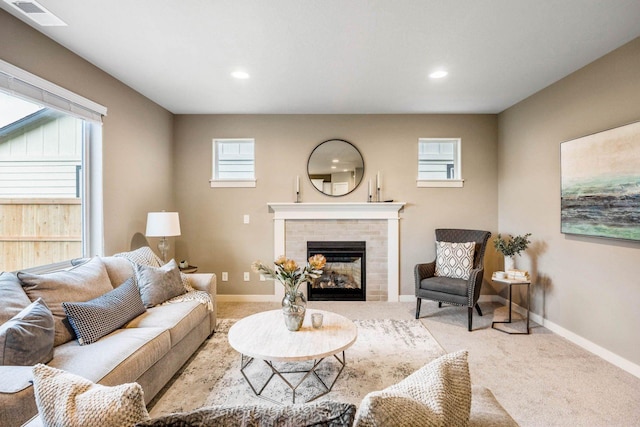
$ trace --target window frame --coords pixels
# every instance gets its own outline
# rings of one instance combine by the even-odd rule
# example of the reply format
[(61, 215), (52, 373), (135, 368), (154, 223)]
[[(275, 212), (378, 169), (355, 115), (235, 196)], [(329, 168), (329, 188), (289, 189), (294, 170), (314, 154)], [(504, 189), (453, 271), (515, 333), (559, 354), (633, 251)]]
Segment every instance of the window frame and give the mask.
[[(210, 186), (213, 188), (255, 188), (257, 183), (256, 174), (255, 138), (213, 138), (212, 143), (212, 172), (210, 180)], [(253, 178), (235, 179), (222, 179), (218, 178), (219, 170), (219, 158), (218, 153), (219, 143), (226, 143), (241, 142), (251, 143), (253, 146), (253, 156), (252, 160), (253, 174)]]
[[(458, 137), (452, 137), (428, 138), (418, 137), (417, 154), (417, 175), (416, 182), (418, 188), (461, 188), (464, 184), (464, 180), (462, 177), (462, 139)], [(420, 149), (422, 143), (427, 143), (429, 142), (441, 142), (454, 143), (453, 163), (454, 177), (445, 179), (430, 179), (420, 178), (420, 173), (419, 171), (421, 158)]]
[[(82, 203), (81, 226), (82, 234), (82, 257), (88, 257), (104, 254), (103, 184), (102, 151), (102, 117), (107, 115), (107, 108), (103, 106), (0, 59), (0, 89), (9, 94), (54, 109), (83, 120), (82, 167), (80, 173), (82, 177), (81, 199)], [(40, 273), (48, 271), (52, 271), (71, 266), (71, 260), (61, 260), (50, 265), (31, 266), (21, 270)]]

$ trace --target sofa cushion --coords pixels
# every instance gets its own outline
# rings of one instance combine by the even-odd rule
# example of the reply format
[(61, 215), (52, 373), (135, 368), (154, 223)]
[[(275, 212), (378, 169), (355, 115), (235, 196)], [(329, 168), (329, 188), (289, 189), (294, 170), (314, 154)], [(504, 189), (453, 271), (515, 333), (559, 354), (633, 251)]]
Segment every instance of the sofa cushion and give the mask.
[(206, 306), (196, 301), (186, 301), (180, 303), (160, 305), (149, 309), (144, 313), (134, 319), (126, 325), (126, 328), (161, 328), (169, 330), (171, 337), (171, 342), (173, 346), (180, 341), (200, 323), (204, 321), (208, 321), (208, 311)]
[(155, 427), (174, 426), (204, 426), (215, 427), (238, 426), (264, 427), (289, 426), (302, 427), (306, 426), (329, 427), (347, 427), (352, 426), (356, 411), (355, 405), (346, 403), (327, 401), (318, 402), (299, 405), (270, 406), (253, 405), (233, 406), (218, 406), (199, 409), (191, 412), (172, 414), (136, 424), (139, 426), (151, 426)]
[(464, 296), (466, 301), (469, 292), (468, 289), (468, 285), (467, 281), (459, 278), (441, 277), (436, 276), (423, 279), (420, 283), (421, 289), (429, 290), (444, 293), (446, 294)]
[(142, 387), (136, 383), (128, 383), (112, 387), (96, 384), (82, 377), (38, 363), (33, 369), (35, 399), (40, 416), (46, 426), (82, 427), (87, 426), (116, 427), (129, 426), (141, 421), (148, 420), (149, 416), (145, 405)]
[(162, 303), (172, 298), (185, 293), (186, 291), (182, 284), (178, 267), (174, 259), (161, 267), (156, 267), (138, 264), (134, 264), (134, 270), (136, 274), (136, 279), (145, 308), (149, 308)]
[[(171, 347), (170, 333), (162, 328), (138, 328), (136, 329), (118, 329), (90, 345), (81, 346), (74, 340), (56, 347), (54, 358), (49, 365), (81, 376), (95, 382), (99, 382), (105, 385), (112, 385), (131, 381), (142, 374), (170, 351)], [(105, 377), (109, 377), (110, 381), (104, 381)]]
[(473, 265), (475, 248), (476, 242), (470, 242), (462, 243), (442, 242), (438, 241), (436, 244), (436, 256), (435, 275), (449, 277), (453, 278), (468, 279)]
[(48, 362), (53, 358), (54, 336), (54, 321), (52, 313), (42, 299), (38, 298), (14, 317), (0, 326), (0, 365), (9, 365), (28, 366)]
[(357, 427), (389, 425), (416, 426), (466, 426), (469, 420), (471, 404), (471, 389), (467, 357), (467, 351), (459, 351), (441, 357), (426, 365), (400, 382), (385, 389), (367, 394), (361, 404), (356, 421)]
[(62, 305), (75, 332), (79, 345), (90, 344), (120, 327), (146, 310), (142, 302), (138, 288), (133, 278), (129, 278), (124, 284), (92, 300), (85, 302), (63, 302)]
[(3, 272), (0, 275), (0, 301), (2, 302), (0, 305), (0, 324), (4, 323), (19, 313), (32, 302), (22, 288), (21, 283), (15, 273)]
[(62, 306), (62, 302), (80, 302), (90, 300), (106, 293), (113, 289), (104, 265), (99, 257), (94, 257), (90, 261), (68, 270), (38, 275), (22, 272), (18, 272), (18, 277), (21, 281), (24, 289), (30, 299), (34, 301), (40, 297), (44, 300), (53, 314), (55, 321), (55, 339), (54, 344), (57, 346), (73, 339), (73, 334), (71, 328), (66, 326), (66, 314)]

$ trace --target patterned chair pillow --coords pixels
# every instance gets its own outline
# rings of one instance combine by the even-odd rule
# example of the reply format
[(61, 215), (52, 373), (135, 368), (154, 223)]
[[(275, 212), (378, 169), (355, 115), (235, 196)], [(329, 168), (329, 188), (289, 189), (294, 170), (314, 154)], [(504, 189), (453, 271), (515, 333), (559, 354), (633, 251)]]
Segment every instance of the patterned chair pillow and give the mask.
[(130, 426), (150, 418), (145, 405), (142, 387), (136, 383), (129, 383), (111, 387), (100, 385), (74, 374), (38, 363), (33, 369), (33, 381), (36, 404), (41, 418), (45, 426), (59, 426), (71, 427), (90, 426), (113, 427)]
[(123, 284), (102, 296), (86, 302), (62, 302), (63, 307), (80, 345), (90, 344), (105, 336), (146, 311), (137, 286), (134, 280), (130, 278)]
[(385, 389), (367, 394), (361, 403), (355, 424), (356, 427), (368, 427), (394, 425), (406, 427), (417, 426), (467, 426), (469, 421), (471, 405), (471, 385), (467, 359), (468, 351), (459, 351), (441, 357), (429, 363), (400, 382)]
[(475, 242), (458, 243), (444, 242), (436, 242), (436, 257), (435, 276), (441, 276), (453, 278), (458, 278), (466, 280), (469, 278), (473, 266), (475, 247)]

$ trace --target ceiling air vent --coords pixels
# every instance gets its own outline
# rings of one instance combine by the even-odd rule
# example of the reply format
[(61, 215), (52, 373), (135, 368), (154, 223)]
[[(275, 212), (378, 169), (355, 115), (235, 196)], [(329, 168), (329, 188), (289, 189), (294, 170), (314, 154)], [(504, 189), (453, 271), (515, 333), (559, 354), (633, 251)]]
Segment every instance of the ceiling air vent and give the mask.
[(5, 2), (13, 7), (25, 16), (36, 23), (41, 26), (68, 26), (62, 20), (49, 11), (43, 6), (34, 0), (26, 1), (4, 0)]

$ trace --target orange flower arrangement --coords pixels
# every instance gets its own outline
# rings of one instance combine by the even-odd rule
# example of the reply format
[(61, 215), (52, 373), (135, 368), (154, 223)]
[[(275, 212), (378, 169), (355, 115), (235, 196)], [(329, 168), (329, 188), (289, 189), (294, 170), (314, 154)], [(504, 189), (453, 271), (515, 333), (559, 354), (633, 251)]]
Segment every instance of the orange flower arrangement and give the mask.
[(325, 257), (319, 253), (309, 258), (307, 265), (302, 268), (299, 267), (295, 260), (287, 258), (283, 255), (274, 261), (274, 268), (272, 268), (261, 261), (255, 261), (252, 265), (253, 271), (263, 274), (267, 278), (278, 280), (285, 288), (285, 293), (295, 294), (302, 283), (310, 282), (313, 279), (320, 277), (322, 270), (326, 263)]

